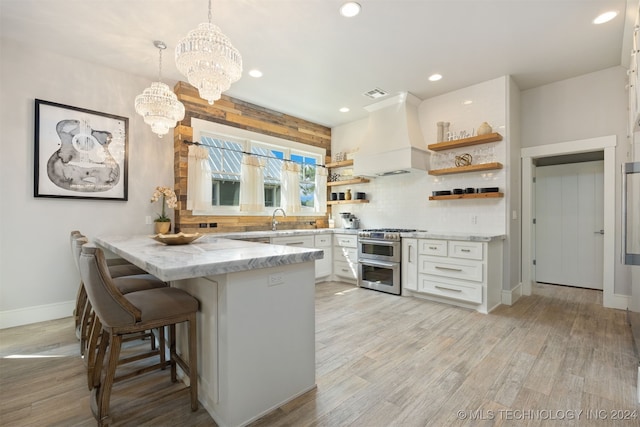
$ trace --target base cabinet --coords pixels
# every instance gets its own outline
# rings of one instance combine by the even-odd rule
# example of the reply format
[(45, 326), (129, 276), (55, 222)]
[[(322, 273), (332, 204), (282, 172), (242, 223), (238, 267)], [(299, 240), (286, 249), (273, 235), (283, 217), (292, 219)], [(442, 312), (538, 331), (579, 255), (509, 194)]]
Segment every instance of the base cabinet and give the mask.
[(407, 295), (407, 291), (418, 291), (418, 239), (408, 238), (402, 238), (402, 253), (401, 276), (401, 283), (402, 295)]
[[(409, 262), (403, 238), (403, 266), (408, 272), (403, 271), (403, 284), (406, 294), (473, 309), (486, 314), (501, 303), (502, 275), (502, 240), (487, 242), (417, 239), (418, 257), (416, 266)], [(407, 250), (414, 243), (412, 239), (406, 239)], [(417, 280), (414, 285), (413, 274), (417, 275)]]
[(271, 244), (294, 246), (306, 248), (311, 248), (322, 249), (324, 252), (324, 258), (315, 261), (315, 278), (317, 282), (327, 279), (331, 276), (332, 270), (332, 235), (328, 232), (327, 234), (311, 235), (301, 235), (277, 237), (272, 237), (270, 241)]
[(358, 272), (357, 247), (357, 236), (348, 234), (335, 234), (333, 237), (333, 270), (334, 280), (341, 281), (345, 281), (350, 283), (357, 284)]
[(314, 238), (315, 248), (323, 250), (324, 254), (323, 258), (315, 261), (316, 271), (316, 280), (321, 279), (329, 279), (332, 273), (333, 259), (332, 234), (323, 234), (321, 235), (315, 235)]

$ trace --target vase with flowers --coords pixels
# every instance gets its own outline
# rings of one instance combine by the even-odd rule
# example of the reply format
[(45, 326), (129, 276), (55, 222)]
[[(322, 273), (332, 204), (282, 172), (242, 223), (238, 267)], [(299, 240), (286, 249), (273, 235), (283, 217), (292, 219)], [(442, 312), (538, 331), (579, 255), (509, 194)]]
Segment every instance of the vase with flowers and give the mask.
[(170, 187), (157, 186), (151, 198), (151, 204), (161, 199), (162, 199), (162, 211), (154, 221), (154, 230), (156, 234), (165, 234), (171, 230), (171, 219), (166, 215), (165, 206), (172, 209), (177, 208), (177, 198), (175, 193)]

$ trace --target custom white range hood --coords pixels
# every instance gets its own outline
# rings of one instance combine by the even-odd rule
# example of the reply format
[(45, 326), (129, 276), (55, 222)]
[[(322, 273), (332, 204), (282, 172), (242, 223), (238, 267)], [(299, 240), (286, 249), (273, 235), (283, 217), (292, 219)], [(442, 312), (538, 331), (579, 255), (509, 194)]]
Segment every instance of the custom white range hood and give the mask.
[(358, 152), (354, 154), (354, 164), (353, 173), (357, 176), (384, 176), (405, 173), (415, 170), (424, 171), (428, 169), (429, 154), (422, 134), (418, 117), (418, 105), (422, 101), (410, 93), (406, 92), (380, 102), (364, 107), (370, 113), (367, 131)]

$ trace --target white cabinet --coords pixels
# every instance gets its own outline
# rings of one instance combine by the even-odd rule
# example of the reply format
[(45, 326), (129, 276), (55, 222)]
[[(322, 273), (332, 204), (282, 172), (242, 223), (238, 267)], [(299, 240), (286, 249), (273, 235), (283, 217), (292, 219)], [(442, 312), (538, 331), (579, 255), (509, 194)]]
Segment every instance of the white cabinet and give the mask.
[[(407, 273), (404, 269), (406, 255), (403, 238), (403, 275), (407, 276), (406, 294), (474, 309), (483, 313), (487, 313), (501, 303), (502, 275), (502, 241), (498, 240), (487, 242), (423, 239), (417, 240), (418, 254), (417, 268), (406, 262)], [(415, 286), (410, 283), (413, 274), (417, 274), (417, 282)], [(408, 246), (412, 239), (406, 239)], [(403, 276), (403, 285), (406, 280)]]
[(404, 290), (418, 291), (418, 240), (411, 238), (402, 238), (402, 254), (401, 277), (402, 293), (405, 294)]
[(420, 254), (436, 256), (447, 256), (448, 252), (448, 242), (445, 240), (420, 239), (418, 242), (419, 252)]
[(315, 243), (314, 240), (314, 236), (310, 235), (296, 235), (294, 236), (272, 237), (271, 240), (271, 244), (304, 247), (305, 248), (314, 248)]
[(357, 235), (335, 234), (333, 241), (333, 272), (335, 280), (346, 281), (352, 283), (357, 283), (358, 272), (357, 249)]
[(318, 279), (326, 278), (331, 275), (332, 261), (331, 233), (316, 235), (300, 235), (276, 237), (271, 237), (271, 244), (294, 246), (306, 248), (313, 248), (322, 249), (324, 252), (324, 258), (315, 261), (315, 275), (316, 281), (321, 281)]
[(332, 259), (332, 234), (328, 233), (327, 234), (315, 235), (314, 238), (314, 247), (318, 249), (322, 249), (324, 253), (323, 259), (316, 260), (316, 279), (329, 277), (332, 273), (333, 264)]

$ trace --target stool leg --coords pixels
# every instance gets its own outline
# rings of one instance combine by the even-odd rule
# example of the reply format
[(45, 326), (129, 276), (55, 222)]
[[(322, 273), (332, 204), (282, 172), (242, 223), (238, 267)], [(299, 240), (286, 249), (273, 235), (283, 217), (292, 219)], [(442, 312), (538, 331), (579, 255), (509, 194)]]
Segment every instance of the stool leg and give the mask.
[[(152, 329), (149, 330), (150, 334), (151, 346), (151, 350), (156, 350), (156, 340), (155, 342), (156, 332)], [(162, 328), (158, 328), (158, 332), (160, 329)]]
[(174, 323), (169, 326), (169, 350), (171, 370), (171, 381), (175, 383), (177, 381), (176, 362), (175, 358), (176, 356), (176, 327)]
[(105, 377), (100, 386), (98, 397), (98, 413), (97, 415), (98, 425), (101, 426), (108, 424), (109, 420), (109, 416), (110, 396), (115, 376), (115, 372), (118, 364), (122, 341), (122, 336), (116, 334), (114, 335), (110, 334), (101, 341), (109, 340), (109, 352), (108, 359), (104, 364), (106, 367)]
[(162, 326), (158, 328), (159, 344), (159, 353), (161, 366), (161, 370), (164, 370), (166, 366), (166, 345), (165, 332), (165, 328), (166, 327)]
[(84, 355), (87, 345), (87, 340), (90, 334), (93, 315), (94, 315), (91, 304), (87, 297), (84, 307), (84, 309), (80, 326), (80, 349), (81, 355)]
[(100, 378), (100, 369), (108, 343), (108, 339), (105, 341), (101, 322), (97, 316), (94, 316), (89, 340), (85, 354), (85, 358), (87, 366), (87, 378), (89, 391), (97, 384), (96, 379), (96, 367), (99, 372), (97, 378), (98, 382)]
[(84, 310), (84, 306), (86, 305), (87, 296), (86, 291), (82, 282), (81, 282), (79, 286), (77, 297), (76, 305), (74, 311), (74, 317), (75, 325), (77, 332), (78, 338), (80, 338), (79, 330), (81, 323), (83, 315)]
[(190, 383), (191, 405), (192, 411), (197, 411), (198, 407), (198, 378), (197, 355), (197, 328), (196, 315), (194, 314), (190, 316), (188, 321), (189, 337), (189, 375)]

